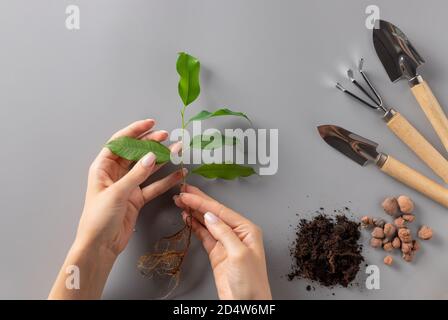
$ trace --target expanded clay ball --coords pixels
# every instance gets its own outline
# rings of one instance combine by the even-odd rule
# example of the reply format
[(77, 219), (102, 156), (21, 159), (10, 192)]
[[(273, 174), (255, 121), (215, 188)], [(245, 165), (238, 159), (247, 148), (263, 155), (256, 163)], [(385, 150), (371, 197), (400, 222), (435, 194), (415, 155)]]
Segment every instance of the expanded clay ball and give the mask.
[(415, 220), (415, 215), (411, 214), (405, 214), (401, 216), (403, 219), (404, 220), (411, 223)]
[(385, 199), (382, 204), (383, 209), (387, 214), (392, 216), (398, 213), (399, 205), (397, 199), (394, 197), (389, 197)]
[(401, 247), (401, 242), (399, 238), (397, 237), (396, 236), (392, 242), (392, 244), (393, 248), (398, 249)]
[(397, 229), (396, 228), (393, 224), (389, 223), (386, 223), (383, 230), (386, 237), (388, 238), (392, 238), (395, 234)]
[(423, 240), (428, 240), (432, 238), (433, 234), (433, 232), (431, 228), (425, 225), (421, 227), (418, 232), (418, 237)]
[(401, 217), (400, 217), (394, 220), (394, 222), (395, 226), (400, 229), (401, 228), (405, 228), (406, 226), (406, 221)]
[(403, 253), (402, 258), (407, 262), (412, 262), (413, 258), (413, 255), (411, 254), (407, 254)]
[(403, 245), (403, 243), (408, 243), (412, 241), (412, 237), (411, 232), (409, 229), (405, 228), (400, 228), (398, 232), (398, 236), (400, 239), (402, 243), (402, 247)]
[(383, 219), (377, 218), (373, 218), (373, 222), (376, 227), (378, 227), (383, 228), (386, 223), (387, 222)]
[(375, 227), (372, 232), (372, 234), (371, 232), (372, 237), (379, 239), (383, 239), (385, 235), (383, 229), (384, 228), (376, 227)]
[(371, 247), (376, 248), (380, 248), (382, 245), (382, 240), (380, 239), (375, 238), (371, 238), (370, 243)]
[(404, 254), (410, 254), (412, 252), (413, 246), (412, 242), (408, 242), (410, 243), (402, 243), (401, 250)]
[(420, 243), (418, 241), (414, 240), (413, 239), (412, 245), (413, 243), (413, 250), (414, 252), (418, 252), (419, 251), (421, 247), (420, 248)]
[(368, 216), (364, 216), (363, 218), (362, 216), (361, 222), (365, 227), (372, 226), (373, 224), (373, 220), (372, 218)]
[(403, 196), (399, 196), (397, 200), (400, 210), (403, 213), (408, 214), (412, 213), (414, 209), (414, 205), (413, 201), (409, 197), (402, 195)]
[(389, 255), (385, 257), (383, 261), (384, 261), (384, 264), (389, 265), (389, 266), (393, 264), (393, 257)]
[(383, 249), (387, 252), (391, 252), (394, 249), (391, 242), (388, 242), (383, 245)]

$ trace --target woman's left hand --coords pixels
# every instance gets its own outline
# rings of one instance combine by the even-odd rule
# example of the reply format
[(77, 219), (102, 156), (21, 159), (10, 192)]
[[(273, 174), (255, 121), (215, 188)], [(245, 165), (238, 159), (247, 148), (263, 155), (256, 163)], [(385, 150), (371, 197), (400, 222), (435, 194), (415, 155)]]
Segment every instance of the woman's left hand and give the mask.
[[(50, 294), (49, 298), (99, 298), (110, 270), (118, 255), (125, 249), (133, 232), (140, 209), (151, 200), (180, 183), (187, 172), (179, 170), (145, 187), (139, 186), (152, 174), (160, 168), (153, 153), (148, 153), (130, 169), (131, 162), (114, 155), (108, 148), (103, 148), (89, 169), (88, 182), (85, 204), (78, 228), (75, 240)], [(136, 122), (114, 134), (110, 140), (125, 136), (162, 142), (167, 139), (168, 135), (167, 131), (150, 131), (155, 125), (155, 120), (149, 119)], [(81, 290), (70, 291), (66, 288), (67, 268), (74, 265), (79, 268), (81, 275)], [(177, 143), (170, 146), (171, 153), (178, 153), (181, 149), (181, 144)]]

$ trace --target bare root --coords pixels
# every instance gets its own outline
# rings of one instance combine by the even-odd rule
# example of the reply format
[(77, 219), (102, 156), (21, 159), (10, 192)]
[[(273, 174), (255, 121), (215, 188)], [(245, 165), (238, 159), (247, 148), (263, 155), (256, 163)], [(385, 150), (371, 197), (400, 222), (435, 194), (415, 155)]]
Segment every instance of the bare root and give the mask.
[[(166, 276), (170, 277), (169, 287), (171, 288), (167, 294), (162, 298), (166, 298), (178, 287), (182, 264), (190, 246), (191, 238), (191, 225), (190, 221), (187, 221), (181, 229), (172, 235), (160, 239), (155, 245), (154, 252), (146, 254), (140, 257), (138, 261), (137, 267), (141, 274), (147, 277), (151, 278), (155, 276)], [(187, 220), (191, 220), (191, 215), (189, 215)]]

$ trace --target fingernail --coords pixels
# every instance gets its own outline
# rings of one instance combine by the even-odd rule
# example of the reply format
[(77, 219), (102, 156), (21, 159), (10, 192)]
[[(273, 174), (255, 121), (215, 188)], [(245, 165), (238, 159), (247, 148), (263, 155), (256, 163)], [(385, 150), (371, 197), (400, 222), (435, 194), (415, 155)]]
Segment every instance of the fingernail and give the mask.
[(205, 212), (204, 218), (207, 222), (213, 224), (217, 222), (218, 222), (218, 217), (217, 217), (213, 214), (211, 212), (207, 212), (206, 214)]
[(171, 198), (175, 201), (177, 200), (179, 196), (177, 195), (175, 195)]
[(188, 169), (187, 168), (183, 168), (182, 171), (182, 175), (183, 177), (187, 176), (188, 173)]
[(150, 167), (153, 165), (156, 159), (156, 157), (154, 153), (150, 152), (149, 153), (145, 155), (141, 162), (143, 167), (149, 168)]

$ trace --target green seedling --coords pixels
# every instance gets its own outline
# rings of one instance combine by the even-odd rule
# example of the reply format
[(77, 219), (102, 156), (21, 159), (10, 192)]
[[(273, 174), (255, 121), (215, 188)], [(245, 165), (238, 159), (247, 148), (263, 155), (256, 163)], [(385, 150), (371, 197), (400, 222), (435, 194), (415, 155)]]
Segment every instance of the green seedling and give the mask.
[[(186, 115), (187, 107), (199, 97), (201, 89), (200, 84), (200, 60), (182, 51), (178, 56), (176, 68), (180, 78), (178, 85), (178, 92), (183, 104), (180, 113), (181, 117), (182, 139), (183, 145), (206, 150), (211, 150), (227, 146), (235, 146), (241, 142), (236, 138), (222, 135), (218, 137), (203, 135), (194, 136), (187, 144), (184, 140), (184, 132), (193, 121), (203, 121), (208, 119), (226, 116), (231, 116), (243, 118), (250, 122), (246, 114), (223, 108), (211, 112), (206, 110), (201, 111), (187, 120)], [(191, 236), (191, 214), (187, 211), (188, 218), (181, 230), (172, 235), (165, 237), (158, 241), (153, 252), (139, 257), (138, 268), (143, 275), (151, 277), (157, 275), (169, 276), (172, 287), (167, 296), (178, 286), (182, 264), (190, 246)], [(161, 143), (154, 141), (148, 141), (127, 137), (123, 137), (109, 142), (106, 146), (115, 154), (128, 160), (137, 161), (149, 152), (153, 152), (156, 156), (158, 165), (170, 161), (170, 150)], [(251, 167), (230, 163), (213, 163), (211, 164), (203, 164), (192, 169), (191, 173), (210, 179), (220, 179), (231, 180), (241, 177), (246, 177), (256, 174), (255, 170)], [(184, 167), (183, 160), (179, 166)]]

